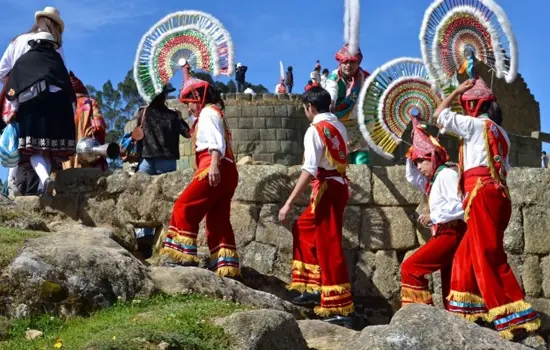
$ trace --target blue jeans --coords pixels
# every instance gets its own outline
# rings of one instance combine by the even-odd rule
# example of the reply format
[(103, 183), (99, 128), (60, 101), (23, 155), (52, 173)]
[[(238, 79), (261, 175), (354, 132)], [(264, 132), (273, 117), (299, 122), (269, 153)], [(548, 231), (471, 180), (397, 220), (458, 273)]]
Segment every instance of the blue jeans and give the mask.
[[(138, 172), (144, 173), (150, 175), (158, 175), (170, 172), (176, 171), (177, 167), (177, 159), (153, 158), (142, 158), (138, 166)], [(154, 236), (155, 232), (154, 228), (138, 228), (135, 230), (137, 239), (147, 236)]]

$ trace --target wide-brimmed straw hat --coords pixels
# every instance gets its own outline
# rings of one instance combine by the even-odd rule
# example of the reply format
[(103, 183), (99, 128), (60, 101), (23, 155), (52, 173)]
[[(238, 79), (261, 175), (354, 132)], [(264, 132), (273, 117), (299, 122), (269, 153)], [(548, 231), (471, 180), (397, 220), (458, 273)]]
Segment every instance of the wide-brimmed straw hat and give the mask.
[(38, 42), (42, 41), (46, 41), (51, 42), (56, 50), (59, 48), (59, 43), (57, 43), (54, 37), (51, 33), (47, 32), (36, 32), (38, 33), (34, 33), (28, 43), (29, 45), (34, 41)]
[(64, 21), (61, 19), (59, 9), (58, 11), (55, 7), (47, 6), (41, 11), (37, 11), (35, 14), (35, 20), (39, 20), (37, 19), (41, 17), (46, 17), (57, 23), (60, 27), (61, 31), (61, 34), (64, 30)]

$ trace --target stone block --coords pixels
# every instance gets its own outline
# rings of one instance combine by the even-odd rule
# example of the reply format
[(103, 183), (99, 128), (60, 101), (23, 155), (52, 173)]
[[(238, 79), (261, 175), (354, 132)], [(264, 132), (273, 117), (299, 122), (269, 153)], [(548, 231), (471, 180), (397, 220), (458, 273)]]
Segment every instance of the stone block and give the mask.
[[(274, 140), (272, 141), (262, 141), (266, 146), (268, 154), (269, 153), (280, 153), (281, 151), (281, 145), (279, 141)], [(261, 130), (264, 131), (269, 131), (267, 130)]]
[(364, 205), (373, 203), (372, 190), (372, 175), (371, 171), (369, 167), (365, 165), (350, 165), (347, 170), (347, 175), (349, 179), (351, 196), (350, 197), (349, 204), (359, 204)]
[[(289, 191), (284, 193), (283, 196), (285, 199), (289, 196), (297, 181), (302, 171), (301, 166), (293, 166), (288, 168), (288, 175), (291, 181), (289, 187)], [(296, 205), (305, 207), (309, 204), (311, 195), (311, 188), (309, 185), (306, 190), (296, 201)]]
[(68, 169), (57, 172), (55, 183), (55, 189), (56, 193), (77, 193), (94, 192), (97, 188), (97, 182), (100, 177), (105, 176), (101, 169), (91, 168), (71, 168), (73, 169)]
[[(245, 166), (238, 166), (239, 176), (239, 183), (233, 198), (234, 201), (239, 201), (261, 203), (279, 203), (287, 198), (282, 195), (288, 193), (290, 185), (290, 178), (288, 175), (287, 167), (278, 165), (247, 165)], [(263, 155), (258, 155), (254, 158), (259, 160)]]
[(286, 222), (280, 222), (278, 218), (278, 214), (281, 207), (279, 204), (267, 204), (262, 206), (259, 216), (259, 220), (256, 233), (256, 241), (274, 246), (279, 250), (283, 250), (291, 253), (293, 244), (292, 233), (292, 226), (294, 222), (304, 209), (303, 207), (294, 207), (292, 211), (287, 218)]
[(277, 100), (277, 95), (271, 94), (263, 94), (262, 99), (265, 101), (274, 102), (272, 101), (277, 101), (278, 99)]
[(271, 118), (276, 116), (274, 112), (274, 110), (273, 106), (259, 106), (257, 107), (258, 111), (258, 117), (263, 118)]
[(514, 255), (508, 254), (508, 262), (511, 267), (515, 277), (518, 282), (523, 289), (523, 279), (522, 281), (523, 272), (524, 256), (520, 255)]
[(283, 117), (276, 117), (274, 118), (266, 118), (266, 127), (269, 129), (280, 129), (282, 126), (281, 119), (282, 121)]
[(264, 131), (266, 128), (266, 124), (265, 118), (259, 117), (257, 118), (253, 118), (252, 121), (252, 126), (254, 129), (258, 129), (262, 131)]
[(242, 118), (254, 118), (258, 117), (258, 107), (256, 106), (242, 106), (242, 110), (241, 115)]
[(278, 94), (277, 96), (280, 101), (288, 101), (290, 100), (290, 96), (287, 94)]
[(230, 105), (225, 107), (225, 113), (226, 117), (231, 118), (240, 118), (242, 114), (242, 107), (240, 106), (234, 105)]
[(280, 118), (281, 128), (285, 129), (289, 129), (292, 128), (292, 120), (289, 118)]
[(547, 256), (540, 259), (540, 268), (542, 271), (542, 292), (544, 297), (546, 298), (550, 298), (550, 256)]
[(390, 299), (399, 297), (400, 289), (401, 285), (400, 281), (399, 262), (395, 251), (377, 251), (376, 253), (369, 251), (364, 251), (359, 254), (355, 272), (355, 278), (352, 285), (354, 297), (368, 297)]
[(506, 251), (513, 254), (522, 254), (524, 249), (524, 236), (523, 225), (522, 208), (514, 204), (513, 208), (511, 218), (508, 226), (505, 232), (504, 241), (504, 246)]
[(277, 163), (276, 162), (275, 155), (271, 153), (262, 153), (260, 154), (254, 154), (254, 159), (261, 162), (264, 162), (272, 164), (279, 164)]
[(550, 232), (550, 222), (548, 219), (549, 207), (543, 204), (546, 202), (541, 202), (542, 205), (537, 205), (523, 208), (523, 215), (525, 247), (525, 253), (530, 254), (534, 254), (545, 255), (550, 253), (550, 241), (548, 238), (548, 232)]
[(384, 206), (411, 205), (417, 205), (423, 201), (423, 194), (406, 181), (405, 174), (405, 167), (401, 166), (389, 166), (387, 167), (372, 167), (372, 191), (374, 204)]
[(282, 154), (283, 153), (288, 155), (292, 155), (293, 143), (293, 141), (278, 141), (280, 144)]
[[(507, 180), (510, 190), (512, 201), (515, 205), (540, 205), (544, 203), (550, 203), (550, 170), (539, 168), (512, 168), (509, 173)], [(525, 230), (525, 235), (529, 234), (527, 230)], [(525, 219), (525, 212), (524, 214), (524, 221)]]
[(247, 130), (247, 136), (246, 140), (251, 141), (260, 141), (261, 139), (261, 130), (252, 129), (248, 129), (250, 130)]
[(255, 117), (242, 117), (238, 119), (237, 124), (237, 128), (240, 129), (253, 129), (253, 121), (257, 118)]
[[(276, 141), (277, 139), (277, 134), (276, 130), (272, 129), (262, 129), (264, 130), (260, 130), (260, 139), (262, 142), (269, 141)], [(267, 151), (270, 152), (278, 152), (276, 151)]]
[(361, 230), (361, 226), (362, 222), (361, 217), (361, 208), (354, 206), (346, 206), (344, 213), (343, 238), (343, 245), (344, 249), (351, 250), (357, 250), (360, 246), (359, 238), (359, 233)]
[(233, 129), (231, 133), (232, 133), (233, 142), (244, 140), (247, 140), (248, 138), (248, 131), (250, 130), (244, 129)]
[(249, 267), (263, 274), (271, 274), (273, 270), (277, 250), (275, 247), (265, 244), (260, 243), (253, 241), (241, 251), (241, 261), (243, 266)]
[(414, 209), (402, 207), (374, 207), (362, 209), (362, 222), (360, 234), (360, 243), (362, 248), (373, 250), (390, 250), (405, 251), (418, 247), (416, 235), (415, 223), (413, 217), (413, 213)]
[(289, 115), (286, 106), (282, 105), (276, 105), (278, 106), (274, 106), (274, 116), (277, 118), (281, 118), (290, 116)]
[(522, 272), (522, 279), (525, 293), (529, 296), (534, 297), (540, 296), (542, 289), (543, 273), (540, 267), (540, 261), (538, 256), (532, 255), (526, 255), (524, 261)]
[(241, 93), (237, 93), (236, 96), (236, 100), (241, 101), (251, 101), (252, 99), (252, 95), (250, 94)]

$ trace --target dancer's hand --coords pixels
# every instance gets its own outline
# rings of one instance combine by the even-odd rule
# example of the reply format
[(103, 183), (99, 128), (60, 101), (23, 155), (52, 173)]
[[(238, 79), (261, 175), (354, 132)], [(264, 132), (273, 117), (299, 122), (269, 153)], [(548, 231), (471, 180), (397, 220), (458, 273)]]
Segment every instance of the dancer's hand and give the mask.
[(431, 226), (432, 222), (430, 216), (425, 214), (421, 214), (418, 218), (418, 222), (424, 226), (427, 227)]
[(210, 186), (215, 187), (219, 184), (221, 180), (221, 176), (217, 162), (212, 162), (211, 166), (210, 167), (208, 177), (209, 175), (209, 182)]
[(291, 207), (289, 204), (285, 203), (285, 205), (280, 209), (279, 214), (279, 220), (283, 222), (286, 222), (286, 218), (291, 209)]
[(469, 79), (465, 81), (455, 90), (457, 94), (462, 94), (470, 89), (474, 86), (474, 82), (476, 82), (472, 79)]

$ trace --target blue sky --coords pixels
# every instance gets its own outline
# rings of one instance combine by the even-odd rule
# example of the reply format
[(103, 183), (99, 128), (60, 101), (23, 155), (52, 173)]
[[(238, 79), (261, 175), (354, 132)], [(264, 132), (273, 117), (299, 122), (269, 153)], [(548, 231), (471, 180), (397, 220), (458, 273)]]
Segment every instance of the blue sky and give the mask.
[[(230, 2), (219, 0), (204, 0), (199, 2), (127, 0), (49, 0), (0, 0), (0, 22), (2, 26), (0, 33), (0, 50), (6, 47), (12, 37), (30, 28), (34, 19), (34, 12), (48, 6), (56, 6), (65, 22), (64, 47), (67, 64), (85, 83), (99, 87), (109, 78), (115, 83), (121, 80), (132, 66), (138, 44), (144, 32), (168, 13), (189, 9), (199, 10), (211, 13), (220, 20), (231, 34), (235, 47), (235, 60), (248, 66), (247, 80), (256, 84), (261, 83), (272, 90), (278, 81), (280, 59), (285, 65), (293, 65), (295, 73), (295, 89), (302, 90), (317, 59), (321, 61), (322, 67), (335, 68), (334, 52), (343, 44), (343, 1), (287, 0), (270, 1), (244, 0)], [(421, 57), (418, 36), (424, 13), (432, 0), (389, 0), (385, 1), (363, 0), (361, 4), (361, 46), (364, 56), (363, 67), (369, 71), (390, 60), (402, 56)], [(550, 57), (550, 38), (542, 33), (548, 31), (547, 17), (550, 12), (550, 0), (496, 0), (507, 13), (518, 41), (520, 57), (519, 70), (540, 104), (543, 131), (550, 131), (550, 102), (548, 61)], [(0, 168), (0, 178), (5, 178), (5, 170)], [(545, 150), (550, 151), (550, 147), (545, 145)]]

